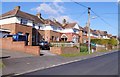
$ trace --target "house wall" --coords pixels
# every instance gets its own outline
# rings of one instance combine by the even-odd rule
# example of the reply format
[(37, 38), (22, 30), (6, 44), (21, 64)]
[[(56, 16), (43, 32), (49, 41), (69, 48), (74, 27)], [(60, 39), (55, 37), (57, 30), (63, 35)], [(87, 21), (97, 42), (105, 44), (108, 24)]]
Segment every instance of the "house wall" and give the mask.
[(7, 24), (1, 25), (1, 28), (10, 30), (11, 31), (10, 34), (15, 34), (19, 32), (20, 32), (24, 33), (22, 34), (29, 33), (28, 40), (28, 42), (29, 40), (28, 45), (32, 45), (32, 27), (30, 26), (23, 25), (15, 23), (11, 23), (13, 24)]
[[(59, 32), (53, 31), (52, 30), (45, 30), (45, 33), (44, 34), (45, 34), (45, 41), (51, 42), (50, 41), (58, 41), (54, 39), (58, 37), (60, 39), (60, 33)], [(52, 36), (54, 37), (53, 40), (52, 40)], [(58, 40), (59, 41), (59, 40)]]
[(64, 29), (61, 31), (59, 32), (66, 33), (74, 33), (73, 29)]
[[(15, 17), (11, 17), (9, 18), (1, 19), (0, 21), (0, 25), (9, 24), (16, 23), (20, 24), (22, 18), (23, 19), (25, 18)], [(31, 26), (33, 26), (33, 21), (29, 20), (28, 20), (26, 25)], [(7, 21), (7, 22), (6, 23), (6, 21)]]
[[(19, 23), (19, 19), (16, 18), (18, 17), (9, 17), (11, 18), (1, 19), (0, 21), (0, 25), (7, 24), (15, 23)], [(6, 23), (6, 21), (7, 21), (7, 22)]]
[[(72, 33), (61, 33), (61, 36), (64, 34), (67, 36), (67, 41), (73, 41), (73, 36), (79, 37), (79, 34)], [(78, 38), (78, 43), (80, 41)]]
[(80, 35), (79, 42), (82, 43), (83, 43), (83, 39), (82, 41), (83, 37), (83, 35), (82, 31), (79, 31), (79, 37)]

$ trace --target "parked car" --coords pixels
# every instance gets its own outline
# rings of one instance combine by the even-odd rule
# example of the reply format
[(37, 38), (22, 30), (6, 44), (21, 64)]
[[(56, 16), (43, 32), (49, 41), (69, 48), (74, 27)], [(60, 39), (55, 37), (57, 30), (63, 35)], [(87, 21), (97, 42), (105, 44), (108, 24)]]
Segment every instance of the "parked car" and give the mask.
[(13, 39), (13, 41), (26, 41), (27, 40), (26, 35), (23, 35), (15, 34), (13, 35), (7, 35), (3, 36), (3, 38), (12, 37)]
[(45, 49), (49, 50), (50, 48), (50, 44), (46, 41), (40, 41), (39, 44), (41, 49)]

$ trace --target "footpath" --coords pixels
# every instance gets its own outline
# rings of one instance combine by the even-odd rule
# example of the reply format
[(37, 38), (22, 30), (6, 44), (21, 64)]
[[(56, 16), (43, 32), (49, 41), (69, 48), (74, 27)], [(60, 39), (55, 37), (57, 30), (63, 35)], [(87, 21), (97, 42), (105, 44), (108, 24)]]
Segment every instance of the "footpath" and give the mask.
[[(2, 75), (9, 76), (19, 75), (35, 71), (49, 68), (61, 65), (70, 63), (83, 60), (96, 57), (111, 53), (116, 52), (118, 52), (118, 50), (114, 51), (102, 52), (98, 52), (84, 56), (70, 57), (64, 57), (56, 55), (40, 56), (36, 56), (30, 55), (23, 53), (19, 53), (18, 55), (15, 51), (14, 55), (12, 51), (12, 53), (13, 57), (2, 59), (3, 62), (5, 66), (2, 68)], [(8, 56), (9, 53), (5, 50), (2, 50), (4, 51), (3, 53), (5, 54), (6, 52)]]

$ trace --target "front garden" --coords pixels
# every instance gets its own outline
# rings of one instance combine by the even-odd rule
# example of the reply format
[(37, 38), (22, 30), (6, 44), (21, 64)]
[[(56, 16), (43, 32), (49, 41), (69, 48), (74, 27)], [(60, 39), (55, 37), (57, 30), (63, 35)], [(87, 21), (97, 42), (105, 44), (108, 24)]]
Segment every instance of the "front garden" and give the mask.
[[(52, 52), (52, 53), (60, 55), (64, 57), (73, 57), (80, 56), (84, 56), (89, 54), (88, 52), (88, 48), (87, 44), (72, 43), (62, 43), (64, 42), (60, 43), (61, 42), (57, 43), (52, 43), (50, 48), (50, 52)], [(98, 52), (104, 52), (113, 50), (117, 50), (118, 41), (115, 39), (91, 39), (91, 43), (94, 43), (96, 45), (91, 45), (90, 49), (91, 47), (91, 53), (90, 54), (92, 54)]]

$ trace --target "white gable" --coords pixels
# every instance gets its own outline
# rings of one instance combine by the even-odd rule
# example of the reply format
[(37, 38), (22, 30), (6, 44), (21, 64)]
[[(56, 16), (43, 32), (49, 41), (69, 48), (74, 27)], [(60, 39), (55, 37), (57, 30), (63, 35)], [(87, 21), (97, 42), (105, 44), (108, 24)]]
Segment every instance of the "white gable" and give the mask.
[(79, 25), (77, 23), (74, 27), (75, 29), (79, 29)]

